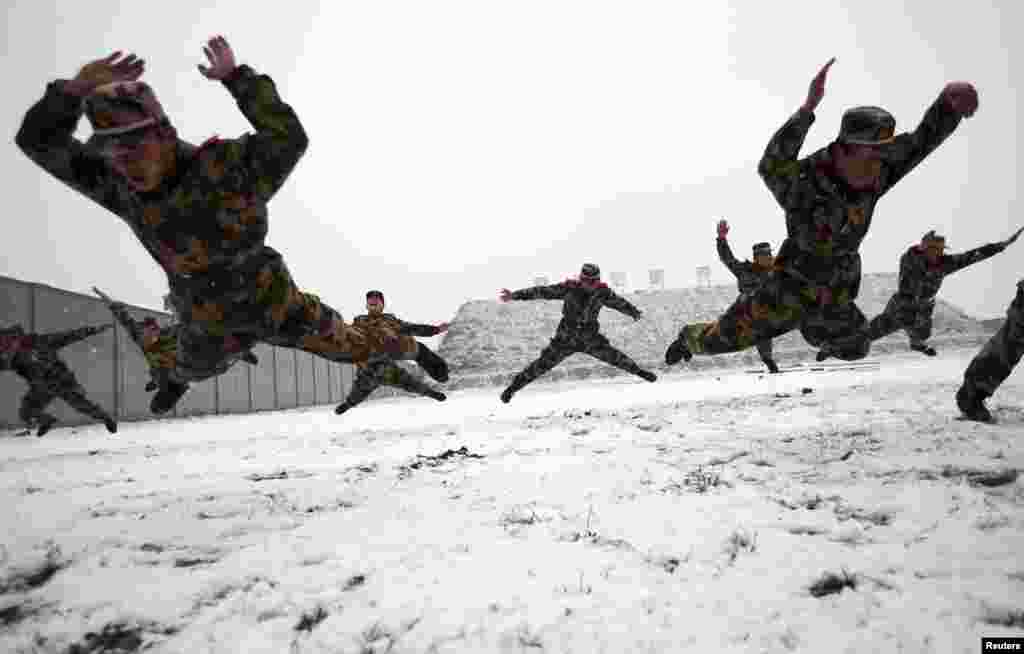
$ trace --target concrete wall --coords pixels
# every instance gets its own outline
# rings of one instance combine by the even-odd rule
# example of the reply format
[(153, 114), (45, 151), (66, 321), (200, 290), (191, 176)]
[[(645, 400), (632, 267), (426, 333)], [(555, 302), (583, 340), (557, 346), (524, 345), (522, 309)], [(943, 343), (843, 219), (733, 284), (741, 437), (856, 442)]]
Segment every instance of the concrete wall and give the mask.
[[(259, 359), (258, 367), (239, 362), (225, 375), (193, 385), (170, 416), (177, 417), (211, 414), (235, 414), (339, 403), (351, 387), (355, 372), (350, 365), (332, 363), (308, 353), (260, 344), (253, 350)], [(89, 397), (121, 420), (158, 419), (148, 410), (152, 394), (145, 392), (144, 387), (149, 378), (148, 368), (140, 352), (119, 324), (114, 329), (61, 349), (60, 355), (73, 371)], [(106, 305), (96, 298), (46, 286), (0, 276), (0, 326), (20, 323), (26, 331), (47, 333), (89, 325), (116, 324)], [(17, 427), (22, 425), (17, 411), (27, 387), (23, 380), (11, 371), (0, 372), (0, 427)], [(47, 409), (65, 425), (78, 425), (93, 422), (58, 399)], [(170, 314), (137, 307), (128, 307), (137, 319), (153, 315), (162, 325), (171, 322)]]

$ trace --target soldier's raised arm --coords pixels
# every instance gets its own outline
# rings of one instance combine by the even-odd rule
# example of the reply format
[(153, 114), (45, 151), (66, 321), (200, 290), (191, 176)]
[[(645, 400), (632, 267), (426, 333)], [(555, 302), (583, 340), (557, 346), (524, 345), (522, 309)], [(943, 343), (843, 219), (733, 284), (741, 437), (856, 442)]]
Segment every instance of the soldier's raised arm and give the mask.
[(113, 324), (105, 324), (98, 326), (88, 326), (62, 331), (38, 334), (35, 340), (37, 345), (54, 349), (60, 349), (105, 331), (112, 328)]
[(727, 240), (727, 236), (729, 229), (728, 224), (725, 220), (721, 220), (718, 224), (717, 231), (716, 247), (720, 261), (735, 275), (739, 275), (740, 262), (735, 257)]
[(568, 286), (563, 283), (536, 286), (513, 291), (503, 288), (500, 297), (503, 302), (514, 300), (535, 300), (539, 299), (548, 300), (555, 300), (564, 299), (568, 291)]
[(787, 207), (788, 192), (799, 175), (798, 156), (810, 127), (815, 121), (814, 111), (823, 97), (827, 72), (836, 59), (832, 58), (823, 67), (812, 80), (805, 102), (771, 138), (758, 165), (758, 173), (781, 206)]
[(621, 313), (638, 321), (642, 317), (642, 313), (637, 307), (621, 296), (609, 289), (607, 297), (604, 302), (605, 306)]
[(1017, 240), (1024, 228), (1023, 228), (1004, 241), (990, 243), (964, 252), (943, 257), (942, 268), (943, 274), (948, 275), (974, 264), (985, 260), (1004, 251), (1008, 246)]
[(408, 335), (422, 337), (430, 337), (438, 335), (442, 331), (440, 327), (433, 325), (408, 322), (395, 318), (399, 323), (399, 333), (403, 335)]
[(123, 59), (120, 51), (109, 56), (86, 64), (73, 80), (55, 80), (47, 86), (44, 97), (34, 104), (25, 115), (15, 139), (18, 148), (34, 162), (63, 183), (116, 214), (122, 213), (126, 209), (115, 182), (115, 174), (99, 152), (87, 146), (73, 136), (84, 111), (82, 100), (99, 86), (113, 82), (137, 80), (144, 72), (144, 61), (131, 54)]
[(892, 143), (884, 149), (884, 157), (888, 174), (884, 179), (883, 193), (887, 191), (918, 165), (955, 131), (962, 118), (972, 116), (978, 107), (978, 99), (977, 92), (971, 84), (963, 82), (952, 82), (946, 86), (935, 101), (930, 105), (917, 128), (913, 132), (898, 134)]
[(269, 76), (259, 74), (246, 64), (237, 65), (233, 50), (222, 35), (209, 40), (204, 50), (211, 66), (198, 66), (200, 72), (209, 79), (219, 81), (232, 95), (241, 111), (256, 130), (255, 134), (247, 134), (238, 139), (216, 143), (210, 148), (215, 151), (211, 156), (219, 163), (228, 165), (241, 162), (250, 174), (248, 190), (264, 201), (269, 200), (281, 187), (309, 146), (308, 136), (293, 109), (281, 99), (274, 83)]

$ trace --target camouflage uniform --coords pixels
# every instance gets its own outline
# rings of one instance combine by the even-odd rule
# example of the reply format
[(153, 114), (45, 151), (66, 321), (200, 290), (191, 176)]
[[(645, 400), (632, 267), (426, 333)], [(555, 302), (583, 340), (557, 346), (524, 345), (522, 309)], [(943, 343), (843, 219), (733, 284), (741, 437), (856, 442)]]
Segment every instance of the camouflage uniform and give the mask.
[(395, 386), (413, 394), (427, 396), (439, 401), (445, 400), (446, 396), (418, 379), (395, 363), (396, 359), (414, 360), (434, 379), (443, 382), (448, 380), (448, 369), (445, 361), (425, 345), (416, 341), (413, 336), (430, 337), (441, 333), (436, 326), (406, 322), (389, 313), (359, 315), (353, 319), (353, 327), (362, 333), (373, 353), (367, 359), (356, 363), (358, 372), (348, 396), (334, 411), (339, 415), (363, 402), (382, 384)]
[(992, 416), (984, 404), (985, 399), (991, 396), (1012, 372), (1024, 353), (1024, 278), (1018, 282), (1016, 296), (1008, 308), (1006, 320), (970, 363), (964, 374), (964, 381), (956, 396), (958, 406), (969, 419), (988, 422), (992, 421)]
[(885, 144), (878, 188), (861, 192), (847, 187), (834, 169), (831, 150), (828, 146), (803, 159), (796, 159), (816, 115), (801, 107), (772, 137), (759, 164), (758, 172), (786, 214), (787, 236), (778, 253), (775, 270), (754, 293), (740, 297), (716, 322), (687, 324), (665, 355), (668, 362), (698, 354), (709, 355), (741, 351), (764, 339), (778, 337), (798, 327), (809, 344), (827, 349), (831, 355), (851, 361), (865, 357), (870, 348), (864, 315), (855, 303), (861, 280), (860, 245), (868, 233), (877, 201), (951, 135), (962, 119), (941, 95), (928, 109), (916, 131), (892, 137), (893, 119), (883, 110), (865, 106), (847, 111), (843, 118), (843, 129), (869, 129), (857, 122), (867, 122)]
[(532, 287), (515, 291), (511, 295), (511, 300), (564, 300), (562, 318), (550, 343), (542, 351), (539, 357), (516, 376), (502, 394), (502, 401), (509, 402), (513, 394), (553, 368), (566, 358), (577, 353), (584, 353), (649, 381), (654, 381), (654, 374), (641, 368), (633, 359), (613, 346), (599, 330), (598, 315), (603, 306), (611, 308), (638, 321), (642, 315), (640, 310), (603, 283), (590, 290), (575, 280), (568, 280), (557, 284)]
[[(737, 279), (738, 289), (741, 295), (750, 294), (756, 291), (764, 281), (772, 273), (772, 268), (763, 268), (750, 261), (738, 261), (732, 252), (727, 239), (719, 237), (715, 240), (719, 257), (721, 261)], [(773, 358), (772, 340), (768, 338), (757, 341), (755, 345), (762, 360), (772, 373), (778, 372), (778, 368)], [(754, 256), (763, 253), (770, 256), (770, 246), (766, 243), (759, 243), (754, 246)]]
[(12, 370), (28, 383), (29, 391), (22, 399), (19, 416), (29, 427), (38, 425), (37, 435), (41, 436), (50, 430), (57, 421), (55, 417), (45, 412), (45, 408), (56, 398), (61, 398), (70, 406), (81, 413), (104, 423), (109, 433), (116, 433), (117, 427), (116, 422), (106, 411), (86, 397), (85, 391), (65, 362), (58, 357), (57, 351), (69, 345), (107, 330), (111, 324), (98, 327), (88, 326), (70, 330), (43, 334), (27, 333), (19, 326), (0, 331), (0, 370)]
[[(80, 142), (72, 136), (86, 107), (94, 127), (103, 126), (103, 98), (90, 97), (88, 103), (64, 91), (62, 81), (50, 83), (43, 98), (28, 110), (15, 141), (27, 156), (58, 179), (122, 218), (168, 277), (172, 303), (180, 315), (176, 366), (196, 378), (220, 374), (227, 359), (260, 342), (308, 351), (333, 361), (353, 362), (352, 347), (341, 314), (314, 295), (298, 290), (280, 254), (264, 244), (268, 229), (268, 202), (282, 185), (308, 147), (308, 137), (292, 108), (281, 100), (271, 79), (242, 64), (223, 83), (257, 132), (229, 140), (212, 139), (199, 148), (178, 140), (175, 173), (157, 192), (132, 192), (124, 179), (110, 168), (96, 144)], [(159, 402), (161, 410), (169, 410), (185, 390), (179, 389)]]
[(901, 257), (898, 290), (889, 300), (883, 312), (871, 320), (868, 327), (868, 332), (872, 341), (882, 338), (902, 328), (907, 332), (912, 349), (931, 355), (936, 351), (925, 344), (932, 332), (932, 320), (936, 297), (944, 278), (964, 268), (989, 258), (1005, 250), (1007, 243), (1000, 242), (985, 245), (959, 254), (942, 255), (934, 265), (930, 263), (922, 246), (916, 245), (908, 249)]

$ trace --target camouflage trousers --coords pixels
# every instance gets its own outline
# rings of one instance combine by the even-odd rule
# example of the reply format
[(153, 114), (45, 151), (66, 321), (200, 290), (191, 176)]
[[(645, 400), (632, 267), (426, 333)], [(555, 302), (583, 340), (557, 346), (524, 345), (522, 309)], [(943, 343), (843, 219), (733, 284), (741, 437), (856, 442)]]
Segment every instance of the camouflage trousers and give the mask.
[(964, 387), (973, 393), (986, 397), (991, 396), (1012, 372), (1024, 353), (1024, 279), (1018, 285), (1017, 294), (1007, 312), (1007, 318), (996, 333), (988, 341), (970, 363), (964, 374)]
[(712, 355), (742, 351), (766, 340), (778, 337), (798, 328), (805, 340), (814, 347), (827, 348), (832, 356), (846, 360), (863, 359), (871, 348), (866, 329), (867, 319), (853, 300), (853, 284), (833, 291), (829, 301), (823, 302), (819, 299), (818, 288), (784, 273), (775, 272), (757, 290), (743, 294), (715, 321), (691, 323), (684, 326), (680, 332), (691, 352), (696, 355)]
[(871, 320), (867, 328), (870, 340), (874, 341), (889, 335), (901, 329), (905, 330), (909, 337), (911, 345), (922, 345), (931, 337), (933, 324), (934, 300), (919, 301), (894, 294), (890, 299), (882, 313)]
[(538, 359), (531, 363), (514, 378), (509, 387), (513, 393), (517, 391), (554, 368), (563, 360), (574, 354), (583, 353), (635, 375), (645, 372), (633, 359), (610, 344), (607, 338), (599, 333), (577, 335), (559, 333), (542, 351)]
[(410, 373), (399, 366), (391, 359), (386, 358), (372, 360), (364, 366), (360, 367), (349, 393), (341, 405), (347, 408), (352, 408), (363, 402), (381, 385), (395, 386), (415, 395), (434, 396), (437, 392), (424, 382), (417, 379)]
[(350, 363), (366, 356), (359, 351), (360, 344), (350, 340), (351, 333), (345, 331), (342, 315), (315, 295), (298, 289), (284, 263), (279, 259), (270, 259), (249, 281), (249, 285), (237, 291), (213, 294), (205, 287), (190, 287), (187, 281), (179, 281), (172, 285), (172, 302), (181, 314), (175, 369), (171, 376), (180, 383), (204, 379), (221, 374), (258, 342), (306, 351), (331, 361)]
[(111, 416), (101, 407), (87, 398), (85, 391), (72, 372), (68, 370), (59, 374), (25, 378), (29, 385), (29, 391), (23, 396), (18, 416), (30, 427), (41, 422), (56, 420), (53, 416), (45, 412), (45, 408), (57, 398), (61, 399), (78, 412), (97, 420), (105, 422), (111, 420)]

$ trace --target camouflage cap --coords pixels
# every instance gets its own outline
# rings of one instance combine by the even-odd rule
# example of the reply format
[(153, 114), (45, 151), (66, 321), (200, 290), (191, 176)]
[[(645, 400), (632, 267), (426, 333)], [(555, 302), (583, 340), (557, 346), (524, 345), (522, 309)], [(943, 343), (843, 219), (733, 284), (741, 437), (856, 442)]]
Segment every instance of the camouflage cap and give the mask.
[(766, 242), (761, 242), (754, 245), (752, 249), (755, 257), (762, 255), (771, 256), (772, 252), (770, 243)]
[(843, 114), (839, 133), (837, 140), (842, 143), (858, 145), (881, 145), (894, 141), (895, 119), (891, 114), (882, 108), (874, 106), (862, 106), (849, 109)]
[[(114, 136), (161, 123), (169, 123), (163, 108), (149, 85), (140, 81), (127, 81), (105, 84), (98, 87), (85, 99), (84, 105), (85, 113), (97, 137)], [(141, 114), (142, 118), (125, 118), (125, 111)]]
[(921, 243), (936, 243), (944, 246), (946, 241), (945, 237), (936, 233), (935, 230), (930, 230), (922, 236)]
[(581, 269), (580, 276), (583, 279), (600, 279), (600, 269), (596, 264), (588, 263), (584, 263)]
[(369, 300), (372, 298), (376, 298), (383, 302), (384, 300), (384, 296), (382, 292), (378, 290), (371, 290), (366, 293), (366, 299)]

